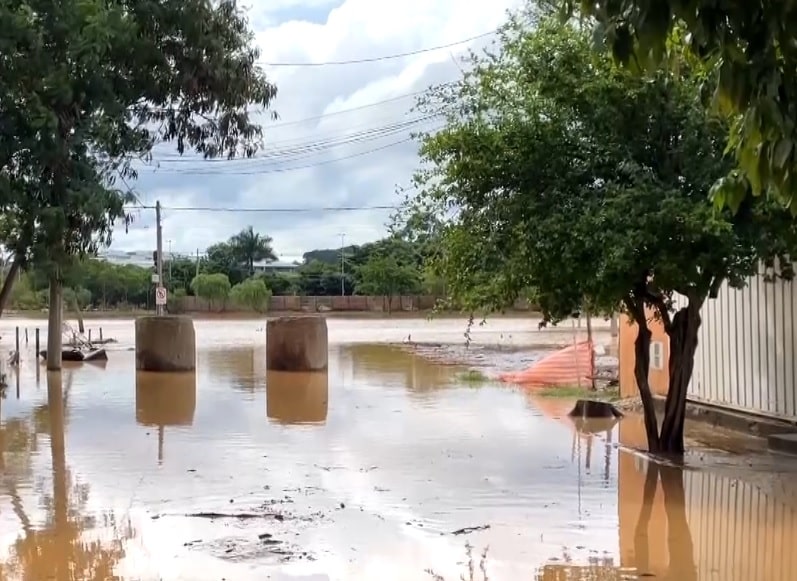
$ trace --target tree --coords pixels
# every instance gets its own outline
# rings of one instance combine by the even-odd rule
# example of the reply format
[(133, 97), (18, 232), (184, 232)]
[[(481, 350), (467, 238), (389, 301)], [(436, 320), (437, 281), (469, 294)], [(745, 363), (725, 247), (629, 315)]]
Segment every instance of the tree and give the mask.
[(214, 274), (201, 274), (195, 277), (191, 283), (191, 288), (196, 296), (208, 301), (210, 308), (213, 308), (214, 303), (224, 302), (227, 298), (231, 289), (231, 285), (227, 275), (220, 273)]
[(167, 286), (172, 294), (178, 289), (189, 290), (191, 282), (197, 273), (197, 265), (196, 261), (186, 257), (175, 257), (173, 260), (169, 260), (164, 266), (164, 270), (168, 275)]
[(271, 244), (272, 240), (270, 237), (261, 235), (253, 230), (251, 225), (232, 237), (229, 242), (234, 255), (240, 263), (245, 264), (249, 276), (254, 276), (254, 263), (260, 261), (266, 260), (273, 261), (277, 259), (272, 249)]
[(91, 293), (88, 289), (81, 287), (71, 288), (73, 287), (65, 287), (63, 291), (63, 298), (65, 305), (70, 306), (76, 305), (80, 309), (84, 309), (91, 304), (92, 297)]
[(420, 284), (420, 273), (414, 265), (400, 263), (394, 255), (384, 254), (375, 254), (370, 257), (366, 263), (359, 267), (357, 272), (358, 278), (356, 289), (357, 294), (381, 296), (387, 298), (388, 310), (390, 310), (390, 297), (418, 292)]
[[(6, 218), (3, 243), (17, 257), (22, 257), (48, 270), (51, 306), (62, 304), (62, 268), (76, 256), (91, 254), (109, 243), (114, 222), (128, 219), (124, 205), (133, 199), (127, 180), (137, 177), (133, 160), (149, 158), (155, 143), (174, 142), (180, 155), (190, 148), (205, 157), (254, 155), (262, 131), (248, 116), (249, 104), (269, 105), (276, 91), (256, 63), (258, 55), (245, 17), (234, 0), (154, 3), (144, 0), (102, 2), (69, 0), (55, 4), (38, 0), (0, 3), (0, 17), (6, 26), (0, 45), (0, 106), (4, 119), (0, 132), (0, 160), (4, 161), (2, 209)], [(60, 369), (61, 308), (50, 308), (47, 368)]]
[(562, 0), (558, 3), (571, 15), (578, 6), (582, 14), (595, 19), (597, 35), (622, 63), (649, 69), (669, 63), (677, 65), (681, 59), (677, 53), (687, 47), (692, 57), (703, 61), (711, 71), (710, 82), (713, 87), (713, 105), (731, 118), (728, 147), (735, 152), (738, 168), (720, 179), (715, 190), (717, 201), (736, 208), (746, 195), (768, 193), (797, 213), (792, 194), (797, 184), (797, 79), (793, 73), (797, 65), (797, 30), (792, 24), (797, 21), (797, 5), (790, 2), (753, 2), (746, 0), (713, 1), (633, 0), (623, 2)]
[(236, 304), (245, 308), (253, 310), (259, 313), (265, 312), (268, 308), (269, 303), (272, 293), (261, 278), (250, 278), (232, 287), (230, 295), (232, 299)]
[[(299, 292), (305, 296), (328, 296), (341, 294), (341, 280), (340, 265), (335, 266), (323, 263), (316, 260), (310, 262), (299, 267), (299, 277), (298, 282)], [(344, 293), (351, 294), (352, 285), (350, 272), (344, 275)]]
[[(677, 72), (662, 71), (641, 78), (615, 66), (608, 56), (592, 52), (590, 35), (548, 18), (535, 23), (526, 12), (514, 15), (500, 33), (500, 49), (473, 59), (473, 69), (460, 82), (433, 90), (421, 103), (421, 110), (446, 114), (445, 128), (423, 138), (421, 150), (426, 169), (417, 175), (423, 204), (444, 209), (455, 207), (458, 213), (444, 227), (438, 264), (453, 297), (469, 310), (498, 311), (528, 292), (540, 306), (545, 322), (554, 324), (588, 307), (592, 313), (608, 315), (620, 305), (640, 328), (635, 348), (635, 375), (644, 408), (649, 451), (682, 453), (686, 392), (691, 377), (703, 302), (715, 295), (724, 281), (737, 288), (758, 270), (759, 261), (782, 257), (795, 247), (795, 225), (788, 215), (765, 200), (746, 200), (735, 213), (713, 209), (707, 195), (713, 183), (729, 169), (723, 153), (726, 126), (702, 107), (698, 99), (700, 81), (685, 61)], [(651, 314), (661, 320), (670, 339), (669, 389), (660, 433), (648, 382)], [(781, 262), (783, 277), (792, 275), (787, 262)]]
[(222, 273), (227, 275), (232, 284), (237, 284), (246, 278), (245, 269), (241, 267), (232, 247), (228, 242), (221, 242), (209, 246), (206, 251), (206, 257), (201, 263), (200, 268), (200, 272), (205, 274)]

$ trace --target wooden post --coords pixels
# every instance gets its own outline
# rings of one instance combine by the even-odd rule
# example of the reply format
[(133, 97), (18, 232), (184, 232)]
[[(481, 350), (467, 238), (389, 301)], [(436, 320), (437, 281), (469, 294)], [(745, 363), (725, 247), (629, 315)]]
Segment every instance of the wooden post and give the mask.
[(88, 329), (88, 342), (90, 345), (92, 341), (91, 340), (92, 335), (91, 334), (91, 329)]
[(588, 309), (585, 309), (586, 322), (587, 336), (590, 349), (590, 386), (592, 390), (596, 390), (595, 369), (595, 351), (593, 343), (593, 337), (591, 319), (591, 315)]
[(37, 359), (39, 357), (40, 347), (40, 332), (38, 326), (35, 330), (35, 345), (36, 355)]
[(17, 357), (18, 357), (20, 350), (20, 330), (18, 326), (16, 328), (16, 341), (15, 339)]
[(28, 329), (26, 327), (25, 330), (25, 344), (27, 345), (29, 341), (28, 333)]
[(103, 342), (103, 331), (101, 326), (99, 329), (99, 338), (100, 342)]

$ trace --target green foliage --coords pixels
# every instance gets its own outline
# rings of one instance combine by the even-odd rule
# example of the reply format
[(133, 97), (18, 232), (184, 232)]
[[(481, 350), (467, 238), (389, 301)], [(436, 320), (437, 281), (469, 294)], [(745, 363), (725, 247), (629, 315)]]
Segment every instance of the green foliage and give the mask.
[(30, 275), (26, 273), (22, 273), (14, 285), (10, 302), (11, 308), (19, 310), (40, 310), (46, 307), (46, 298), (34, 288)]
[[(314, 260), (299, 267), (298, 289), (300, 294), (307, 296), (328, 296), (341, 294), (341, 279), (340, 264), (333, 265)], [(343, 277), (345, 294), (352, 294), (353, 290), (352, 273), (347, 271)]]
[(214, 274), (201, 274), (195, 277), (191, 283), (191, 288), (196, 296), (208, 301), (212, 309), (214, 305), (221, 306), (219, 303), (223, 303), (227, 298), (231, 290), (231, 286), (229, 278), (225, 274), (219, 273)]
[(356, 289), (358, 294), (382, 296), (387, 297), (405, 294), (413, 294), (420, 291), (420, 273), (414, 265), (403, 263), (393, 254), (377, 254), (371, 256), (363, 265), (358, 268), (358, 280)]
[(177, 287), (171, 294), (169, 298), (168, 307), (169, 312), (173, 314), (179, 314), (185, 312), (185, 305), (187, 294), (186, 290), (181, 287)]
[(252, 225), (248, 227), (232, 237), (229, 241), (232, 256), (238, 264), (244, 265), (249, 276), (254, 276), (254, 263), (265, 260), (272, 261), (277, 259), (271, 246), (272, 238), (254, 232)]
[(736, 208), (747, 195), (770, 194), (797, 214), (797, 204), (793, 203), (793, 193), (797, 186), (797, 78), (793, 73), (797, 65), (797, 30), (793, 25), (797, 20), (797, 4), (790, 2), (755, 2), (747, 0), (729, 0), (725, 2), (710, 0), (632, 0), (622, 2), (561, 0), (560, 4), (567, 14), (572, 14), (577, 5), (582, 14), (594, 18), (596, 37), (608, 46), (619, 60), (636, 68), (652, 69), (663, 64), (679, 66), (684, 46), (711, 74), (705, 79), (713, 90), (712, 100), (716, 109), (733, 120), (728, 133), (728, 150), (734, 152), (738, 168), (720, 179), (713, 191), (717, 202)]
[[(662, 433), (665, 451), (683, 451), (683, 406), (696, 346), (700, 307), (726, 281), (737, 288), (765, 262), (780, 258), (784, 276), (792, 275), (787, 258), (794, 253), (797, 228), (788, 215), (770, 201), (746, 199), (735, 213), (713, 208), (707, 197), (714, 183), (731, 169), (723, 153), (728, 126), (699, 103), (701, 72), (682, 59), (679, 67), (639, 76), (616, 66), (609, 55), (593, 52), (591, 36), (556, 20), (523, 13), (514, 16), (500, 33), (500, 49), (473, 59), (472, 68), (459, 83), (434, 89), (419, 104), (425, 112), (439, 112), (447, 117), (444, 128), (422, 138), (423, 169), (417, 175), (421, 212), (435, 207), (441, 218), (453, 207), (457, 213), (444, 224), (436, 263), (453, 298), (470, 311), (499, 311), (521, 296), (535, 299), (547, 322), (555, 323), (587, 308), (594, 314), (610, 314), (623, 306), (643, 330), (640, 341), (648, 340), (646, 307), (653, 308), (670, 336), (671, 383)], [(637, 360), (637, 379), (651, 427), (648, 432), (650, 451), (658, 451), (659, 439), (647, 379), (649, 352), (643, 347)], [(672, 309), (676, 292), (687, 299), (673, 317)]]
[[(706, 199), (712, 184), (730, 168), (723, 156), (725, 126), (697, 101), (699, 87), (684, 66), (679, 73), (663, 72), (640, 78), (618, 68), (605, 56), (593, 53), (589, 36), (549, 19), (540, 21), (535, 32), (523, 16), (514, 17), (501, 34), (501, 51), (475, 59), (474, 70), (458, 84), (436, 89), (421, 104), (423, 109), (447, 114), (446, 128), (423, 139), (422, 152), (428, 169), (418, 175), (427, 205), (458, 208), (458, 217), (446, 225), (443, 235), (444, 255), (437, 260), (453, 295), (471, 309), (500, 310), (520, 296), (534, 293), (548, 321), (558, 321), (579, 311), (587, 299), (594, 313), (610, 313), (631, 295), (649, 302), (667, 301), (675, 291), (701, 302), (722, 279), (738, 285), (757, 268), (758, 260), (788, 250), (780, 235), (793, 235), (793, 228), (761, 204), (747, 205), (736, 215), (715, 212)], [(762, 223), (782, 226), (775, 237), (765, 232)]]
[(16, 256), (23, 257), (57, 279), (75, 256), (93, 255), (99, 247), (109, 244), (114, 222), (129, 220), (124, 205), (134, 199), (127, 181), (137, 176), (133, 160), (148, 159), (155, 143), (173, 142), (179, 154), (191, 149), (205, 157), (253, 155), (260, 142), (261, 129), (247, 116), (250, 103), (268, 106), (277, 91), (256, 63), (258, 55), (245, 15), (233, 0), (176, 2), (68, 0), (58, 3), (24, 0), (0, 3), (0, 19), (5, 27), (0, 42), (0, 109), (4, 113), (0, 133), (0, 209), (0, 242)]
[(230, 295), (236, 305), (262, 313), (267, 311), (269, 303), (272, 293), (261, 278), (250, 278), (232, 287)]
[(67, 287), (63, 289), (63, 301), (66, 308), (74, 308), (76, 305), (81, 311), (90, 305), (92, 300), (92, 294), (88, 289), (81, 287), (71, 288), (73, 287)]

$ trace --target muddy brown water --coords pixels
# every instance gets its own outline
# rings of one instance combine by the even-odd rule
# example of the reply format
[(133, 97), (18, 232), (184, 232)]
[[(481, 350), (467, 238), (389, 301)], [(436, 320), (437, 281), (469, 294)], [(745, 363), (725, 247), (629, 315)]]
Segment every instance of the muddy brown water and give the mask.
[[(71, 366), (52, 376), (36, 368), (31, 344), (23, 352), (19, 376), (7, 369), (9, 385), (0, 406), (0, 579), (248, 580), (261, 579), (341, 579), (412, 580), (468, 577), (467, 544), (471, 545), (477, 579), (483, 550), (490, 579), (587, 580), (646, 579), (775, 581), (793, 579), (797, 560), (797, 467), (793, 458), (769, 455), (759, 441), (695, 428), (690, 433), (691, 452), (684, 468), (652, 461), (634, 449), (644, 444), (640, 418), (630, 417), (618, 422), (573, 422), (565, 416), (572, 402), (545, 398), (500, 384), (463, 381), (460, 366), (440, 364), (392, 345), (406, 338), (455, 345), (462, 341), (462, 321), (396, 321), (330, 320), (330, 369), (328, 375), (285, 375), (265, 371), (263, 321), (197, 321), (198, 371), (189, 375), (135, 374), (131, 321), (90, 321), (89, 326), (117, 339), (106, 365)], [(504, 319), (475, 332), (476, 343), (494, 343), (532, 360), (543, 348), (571, 342), (566, 332), (537, 331), (535, 321)], [(33, 327), (42, 322), (7, 319), (0, 323), (1, 345), (12, 343), (14, 325)], [(515, 357), (503, 355), (499, 365), (516, 365)]]

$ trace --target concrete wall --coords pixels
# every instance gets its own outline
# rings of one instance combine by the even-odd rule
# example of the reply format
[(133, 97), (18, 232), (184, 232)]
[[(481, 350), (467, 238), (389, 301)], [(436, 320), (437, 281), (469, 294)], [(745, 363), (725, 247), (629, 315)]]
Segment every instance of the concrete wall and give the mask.
[[(437, 297), (430, 295), (384, 297), (355, 295), (351, 296), (273, 296), (270, 301), (269, 310), (275, 312), (307, 312), (328, 311), (375, 312), (430, 310), (436, 305)], [(183, 311), (188, 312), (229, 311), (240, 311), (229, 302), (225, 305), (212, 304), (212, 309), (206, 300), (192, 296), (182, 298)], [(530, 309), (528, 302), (523, 300), (517, 300), (514, 306), (515, 310), (526, 311)]]

